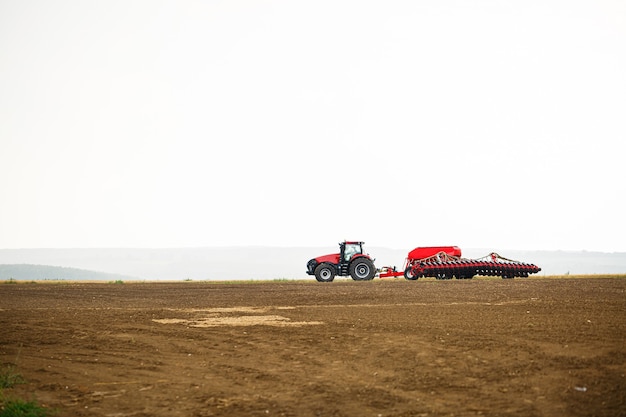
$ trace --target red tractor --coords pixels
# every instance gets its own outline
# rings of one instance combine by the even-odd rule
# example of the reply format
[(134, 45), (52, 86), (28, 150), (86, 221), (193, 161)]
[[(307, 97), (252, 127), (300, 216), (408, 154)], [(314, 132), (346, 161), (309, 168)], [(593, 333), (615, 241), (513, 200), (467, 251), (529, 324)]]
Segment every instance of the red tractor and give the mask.
[(329, 282), (333, 281), (336, 275), (343, 276), (351, 276), (353, 280), (361, 281), (372, 280), (377, 272), (372, 258), (363, 252), (363, 242), (350, 241), (339, 242), (340, 253), (321, 256), (308, 261), (307, 266), (307, 274), (314, 275), (319, 282)]

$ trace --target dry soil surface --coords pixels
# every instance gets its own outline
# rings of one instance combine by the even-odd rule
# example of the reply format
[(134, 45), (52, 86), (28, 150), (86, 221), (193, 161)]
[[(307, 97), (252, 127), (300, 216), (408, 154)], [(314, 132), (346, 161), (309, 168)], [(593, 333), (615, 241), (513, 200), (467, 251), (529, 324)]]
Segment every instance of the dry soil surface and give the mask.
[(0, 360), (3, 370), (10, 366), (27, 381), (3, 392), (3, 396), (27, 399), (57, 410), (58, 416), (520, 416), (626, 416), (626, 278), (563, 279), (533, 278), (508, 280), (478, 279), (466, 281), (407, 280), (375, 280), (367, 283), (342, 280), (324, 284), (305, 281), (230, 284), (190, 282), (168, 283), (25, 283), (0, 285)]

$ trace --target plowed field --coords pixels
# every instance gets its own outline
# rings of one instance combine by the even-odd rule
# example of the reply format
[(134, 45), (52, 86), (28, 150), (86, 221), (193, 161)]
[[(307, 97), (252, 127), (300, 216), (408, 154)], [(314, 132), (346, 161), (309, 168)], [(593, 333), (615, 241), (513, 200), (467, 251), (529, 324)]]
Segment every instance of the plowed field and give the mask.
[(0, 285), (0, 361), (3, 369), (11, 365), (27, 382), (3, 391), (5, 396), (27, 399), (57, 410), (58, 416), (443, 416), (626, 416), (626, 279), (610, 278), (576, 279), (533, 278), (508, 280), (485, 279), (440, 281), (375, 280), (367, 283), (341, 280), (325, 284), (310, 281), (242, 283), (238, 284), (189, 282), (169, 283), (25, 283)]

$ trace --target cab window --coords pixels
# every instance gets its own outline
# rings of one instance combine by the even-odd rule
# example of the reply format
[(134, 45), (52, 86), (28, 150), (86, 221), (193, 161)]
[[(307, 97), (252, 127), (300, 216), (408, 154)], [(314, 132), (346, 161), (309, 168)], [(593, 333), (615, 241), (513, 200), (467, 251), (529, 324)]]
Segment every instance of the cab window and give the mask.
[(362, 245), (356, 244), (346, 244), (344, 252), (344, 259), (345, 261), (349, 261), (352, 257), (353, 255), (362, 253), (361, 246)]

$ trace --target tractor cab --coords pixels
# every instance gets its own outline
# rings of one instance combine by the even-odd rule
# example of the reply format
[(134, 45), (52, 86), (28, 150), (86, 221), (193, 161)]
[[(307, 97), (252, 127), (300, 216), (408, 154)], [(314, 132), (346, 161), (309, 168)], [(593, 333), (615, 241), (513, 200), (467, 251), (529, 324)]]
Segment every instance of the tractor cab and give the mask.
[(346, 241), (339, 244), (340, 246), (340, 250), (341, 254), (340, 258), (342, 263), (349, 263), (353, 256), (359, 254), (363, 254), (363, 247), (362, 249), (363, 242), (350, 242)]

